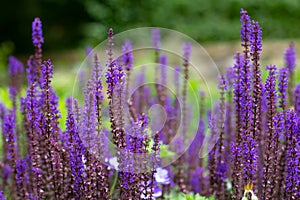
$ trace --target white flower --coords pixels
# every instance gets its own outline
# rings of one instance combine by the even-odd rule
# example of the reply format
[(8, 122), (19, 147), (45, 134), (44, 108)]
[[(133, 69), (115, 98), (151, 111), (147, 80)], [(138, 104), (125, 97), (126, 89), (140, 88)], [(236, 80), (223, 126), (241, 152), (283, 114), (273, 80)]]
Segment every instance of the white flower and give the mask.
[(168, 171), (166, 169), (158, 168), (157, 167), (156, 172), (154, 175), (156, 182), (162, 184), (170, 184), (170, 179), (168, 175)]
[(117, 157), (113, 157), (109, 159), (109, 163), (111, 167), (112, 166), (115, 170), (118, 170), (119, 162), (118, 164)]
[(248, 193), (251, 193), (251, 199), (254, 200), (259, 200), (257, 196), (256, 196), (252, 190), (248, 190), (250, 191), (246, 191), (245, 190), (244, 195), (242, 199), (243, 200), (248, 200), (248, 198), (246, 197)]

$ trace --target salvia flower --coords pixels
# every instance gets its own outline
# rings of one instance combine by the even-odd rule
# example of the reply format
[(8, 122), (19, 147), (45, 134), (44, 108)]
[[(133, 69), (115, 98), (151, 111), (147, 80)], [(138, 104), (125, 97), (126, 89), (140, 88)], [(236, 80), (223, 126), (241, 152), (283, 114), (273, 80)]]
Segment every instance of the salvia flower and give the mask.
[(124, 45), (122, 46), (123, 60), (124, 65), (126, 70), (129, 71), (132, 69), (133, 63), (133, 58), (132, 45), (130, 41), (126, 41)]
[(35, 66), (36, 66), (36, 62), (33, 55), (31, 55), (28, 60), (27, 63), (28, 68), (26, 69), (28, 84), (30, 84), (34, 83), (37, 79), (37, 70)]
[(300, 168), (299, 165), (300, 165), (299, 161), (300, 157), (299, 146), (299, 129), (298, 124), (299, 126), (299, 120), (296, 115), (295, 112), (291, 111), (287, 113), (287, 125), (285, 128), (287, 131), (287, 140), (289, 144), (288, 143), (287, 152), (287, 160), (286, 167), (287, 165), (286, 184), (286, 191), (289, 198), (290, 199), (298, 199), (299, 197), (299, 172)]
[[(10, 83), (10, 87), (16, 88), (15, 89), (16, 91), (14, 92), (19, 93), (20, 91), (22, 86), (24, 67), (21, 61), (19, 61), (16, 57), (12, 56), (10, 56), (9, 59), (9, 67)], [(14, 101), (15, 103), (15, 100)]]
[(287, 68), (283, 68), (279, 70), (278, 86), (278, 90), (279, 94), (278, 95), (279, 107), (284, 111), (287, 104), (286, 100), (287, 96), (288, 82), (288, 72)]
[(285, 64), (291, 74), (294, 70), (296, 65), (296, 53), (294, 48), (294, 44), (292, 43), (290, 43), (289, 47), (285, 50), (284, 55)]
[(28, 199), (28, 194), (26, 184), (26, 159), (21, 159), (19, 158), (16, 163), (16, 180), (17, 194), (20, 199)]
[(296, 65), (296, 54), (295, 50), (294, 45), (293, 43), (290, 43), (289, 48), (286, 49), (284, 53), (284, 55), (285, 67), (288, 69), (289, 73), (288, 91), (289, 102), (291, 106), (293, 103), (293, 99), (294, 99), (293, 95), (294, 83), (294, 72)]
[(159, 52), (161, 47), (161, 39), (160, 30), (157, 28), (153, 28), (151, 32), (152, 32), (152, 45), (156, 52)]
[(72, 187), (74, 191), (73, 195), (78, 199), (80, 196), (80, 190), (83, 184), (83, 177), (84, 167), (82, 159), (84, 151), (85, 150), (83, 145), (79, 137), (78, 130), (78, 124), (76, 124), (75, 115), (74, 116), (73, 105), (73, 99), (69, 98), (68, 97), (67, 102), (68, 116), (66, 120), (66, 133), (69, 137), (69, 141), (67, 142), (69, 151), (70, 161), (70, 165), (72, 176), (73, 183)]
[(241, 27), (241, 38), (243, 49), (243, 64), (240, 73), (241, 88), (242, 92), (240, 102), (241, 100), (242, 116), (242, 131), (243, 145), (244, 155), (246, 158), (244, 161), (245, 170), (244, 177), (244, 182), (247, 183), (251, 181), (253, 177), (255, 170), (255, 160), (253, 160), (255, 152), (255, 148), (256, 146), (254, 142), (254, 137), (250, 127), (252, 123), (253, 118), (252, 111), (252, 105), (251, 86), (252, 82), (251, 78), (252, 74), (251, 75), (250, 56), (251, 44), (252, 30), (252, 26), (250, 18), (245, 10), (241, 9), (241, 18), (240, 20), (242, 24)]
[(252, 33), (251, 38), (250, 45), (251, 49), (250, 52), (252, 63), (252, 81), (253, 87), (252, 98), (253, 102), (252, 107), (253, 116), (251, 132), (254, 142), (259, 138), (261, 137), (261, 133), (262, 127), (261, 123), (262, 117), (262, 90), (263, 86), (262, 81), (260, 65), (260, 56), (262, 49), (262, 32), (258, 22), (252, 21), (253, 25)]
[(7, 148), (7, 158), (11, 161), (12, 167), (14, 167), (16, 160), (16, 148), (15, 144), (16, 140), (15, 130), (16, 126), (15, 121), (16, 120), (15, 117), (14, 111), (10, 110), (8, 114), (5, 116), (3, 124), (2, 123), (3, 129), (3, 133), (6, 141), (8, 145)]
[(294, 105), (295, 111), (298, 117), (299, 116), (300, 118), (300, 83), (296, 85), (294, 91)]
[(38, 48), (41, 48), (41, 46), (44, 42), (44, 40), (42, 30), (42, 23), (40, 19), (41, 18), (35, 18), (33, 22), (32, 23), (32, 41), (34, 46)]
[(269, 74), (266, 81), (265, 85), (265, 89), (267, 102), (267, 128), (265, 149), (264, 164), (264, 171), (263, 184), (262, 186), (264, 191), (263, 194), (263, 199), (271, 199), (273, 196), (275, 185), (274, 181), (276, 180), (277, 158), (279, 139), (277, 132), (275, 131), (275, 127), (276, 117), (275, 119), (276, 109), (277, 98), (276, 91), (276, 66), (272, 65), (267, 66), (267, 70), (269, 70)]
[(9, 72), (10, 76), (13, 76), (18, 74), (22, 74), (24, 72), (24, 68), (23, 63), (16, 58), (17, 57), (11, 56), (9, 58)]
[(249, 45), (249, 43), (251, 40), (251, 34), (250, 34), (252, 27), (251, 29), (251, 24), (250, 17), (248, 15), (246, 10), (242, 9), (241, 10), (240, 12), (241, 16), (240, 20), (242, 24), (241, 27), (240, 31), (241, 39), (241, 40), (244, 44), (243, 47), (246, 43), (246, 45)]
[(183, 126), (182, 130), (184, 139), (185, 139), (187, 130), (187, 119), (186, 121), (187, 107), (186, 103), (187, 95), (187, 85), (189, 77), (189, 68), (188, 70), (189, 63), (191, 56), (191, 51), (192, 47), (191, 43), (187, 43), (189, 42), (183, 44), (183, 60), (184, 74), (184, 78), (182, 94), (182, 99), (183, 103), (182, 114), (184, 116), (183, 121)]
[(237, 53), (234, 58), (235, 59), (234, 70), (235, 71), (234, 76), (234, 84), (233, 82), (234, 91), (233, 89), (234, 95), (235, 110), (236, 120), (236, 132), (235, 141), (231, 143), (233, 144), (231, 145), (232, 151), (232, 158), (234, 165), (232, 176), (233, 193), (232, 198), (236, 200), (240, 198), (241, 194), (241, 172), (243, 164), (242, 161), (242, 126), (243, 118), (242, 105), (243, 107), (242, 100), (242, 93), (243, 93), (241, 81), (241, 73), (243, 61), (244, 58), (241, 54)]

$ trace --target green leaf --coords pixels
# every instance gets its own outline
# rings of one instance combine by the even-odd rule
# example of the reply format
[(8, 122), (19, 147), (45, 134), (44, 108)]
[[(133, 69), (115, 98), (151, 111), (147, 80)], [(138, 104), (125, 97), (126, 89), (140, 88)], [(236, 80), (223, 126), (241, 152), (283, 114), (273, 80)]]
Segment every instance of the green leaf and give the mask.
[(162, 158), (166, 158), (171, 157), (175, 155), (175, 153), (169, 150), (168, 150), (166, 145), (161, 144), (160, 149), (160, 155)]

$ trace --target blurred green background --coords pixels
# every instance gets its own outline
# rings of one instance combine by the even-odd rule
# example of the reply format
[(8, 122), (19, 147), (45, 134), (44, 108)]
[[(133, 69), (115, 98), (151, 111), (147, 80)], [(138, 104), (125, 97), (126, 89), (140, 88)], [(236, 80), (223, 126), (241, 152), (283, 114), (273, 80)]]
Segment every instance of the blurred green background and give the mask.
[(274, 0), (270, 1), (260, 0), (191, 0), (187, 1), (179, 0), (161, 1), (163, 0), (25, 0), (17, 0), (13, 1), (2, 1), (0, 11), (0, 44), (8, 46), (11, 52), (15, 54), (28, 54), (34, 50), (31, 44), (31, 23), (35, 16), (42, 18), (44, 34), (46, 40), (43, 51), (48, 52), (83, 47), (89, 44), (93, 46), (103, 40), (109, 27), (113, 27), (116, 33), (132, 28), (147, 26), (155, 26), (173, 29), (185, 33), (200, 42), (215, 41), (226, 41), (237, 40), (239, 37), (239, 11), (241, 7), (247, 9), (252, 18), (260, 22), (264, 32), (264, 38), (276, 39), (283, 38), (298, 38), (300, 33), (300, 1), (296, 0)]

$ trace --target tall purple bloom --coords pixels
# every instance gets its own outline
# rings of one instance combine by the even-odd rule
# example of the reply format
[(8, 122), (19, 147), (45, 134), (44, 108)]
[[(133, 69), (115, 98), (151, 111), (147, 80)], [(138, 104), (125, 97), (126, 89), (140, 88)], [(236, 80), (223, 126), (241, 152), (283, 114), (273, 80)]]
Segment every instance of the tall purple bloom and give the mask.
[(167, 55), (161, 55), (159, 59), (160, 67), (161, 71), (160, 72), (161, 76), (160, 78), (161, 80), (159, 81), (161, 85), (162, 84), (165, 88), (167, 81), (167, 71), (168, 59)]
[(188, 69), (191, 56), (191, 52), (192, 48), (191, 43), (184, 43), (183, 46), (183, 59), (184, 77), (182, 94), (183, 108), (182, 107), (183, 123), (183, 127), (182, 129), (184, 138), (185, 138), (187, 130), (186, 112), (187, 112), (186, 102), (187, 94), (187, 85), (189, 78), (189, 69)]
[(58, 126), (58, 119), (60, 118), (60, 114), (58, 108), (58, 98), (55, 93), (53, 89), (51, 84), (51, 80), (53, 75), (53, 66), (50, 60), (48, 60), (43, 62), (42, 69), (42, 75), (40, 79), (41, 93), (41, 107), (43, 115), (40, 122), (42, 126), (41, 133), (41, 151), (45, 155), (41, 156), (43, 164), (43, 169), (45, 177), (49, 182), (44, 184), (44, 186), (48, 197), (52, 195), (56, 197), (62, 194), (65, 195), (63, 192), (64, 180), (56, 178), (61, 176), (63, 171), (63, 166), (62, 162), (66, 160), (61, 157), (65, 155), (60, 155), (61, 151), (61, 147), (59, 143), (59, 136), (62, 132)]
[(264, 153), (265, 153), (264, 160), (264, 168), (263, 181), (262, 186), (263, 190), (262, 199), (272, 199), (274, 194), (275, 186), (277, 163), (277, 155), (278, 151), (279, 139), (277, 131), (275, 131), (275, 124), (276, 120), (275, 116), (277, 111), (276, 110), (277, 97), (276, 92), (276, 67), (272, 65), (266, 67), (268, 71), (269, 69), (269, 74), (266, 81), (265, 88), (267, 103), (267, 125), (266, 136), (265, 141), (266, 141)]
[(36, 62), (33, 55), (31, 55), (28, 60), (27, 63), (28, 68), (26, 69), (27, 77), (28, 84), (30, 84), (34, 83), (37, 79), (37, 70), (35, 66), (36, 66)]
[(294, 91), (294, 105), (295, 111), (298, 117), (300, 117), (300, 83), (298, 83), (295, 88)]
[(161, 39), (160, 30), (157, 28), (155, 28), (151, 30), (152, 40), (152, 47), (153, 47), (155, 51), (155, 55), (156, 63), (158, 62), (159, 55), (161, 47)]
[(113, 41), (113, 32), (111, 28), (109, 31), (109, 42), (108, 44), (109, 48), (107, 51), (108, 59), (107, 63), (108, 69), (106, 73), (106, 82), (108, 85), (107, 92), (109, 101), (109, 108), (111, 124), (114, 142), (118, 148), (124, 148), (126, 145), (125, 139), (124, 124), (123, 112), (124, 94), (124, 83), (125, 75), (121, 65), (117, 64), (113, 59), (113, 52), (112, 48), (114, 44)]
[(16, 135), (15, 131), (16, 127), (15, 120), (16, 116), (15, 115), (15, 111), (11, 110), (6, 115), (3, 122), (2, 127), (4, 138), (4, 140), (6, 144), (7, 160), (8, 166), (11, 170), (12, 180), (12, 188), (10, 188), (12, 191), (12, 198), (16, 198), (15, 188), (14, 186), (16, 183), (16, 176), (15, 178), (16, 172), (17, 150), (16, 147)]
[(242, 103), (242, 91), (243, 93), (241, 82), (241, 73), (243, 61), (243, 56), (239, 53), (234, 56), (235, 62), (234, 66), (235, 76), (233, 85), (234, 89), (234, 101), (235, 105), (236, 125), (236, 131), (235, 140), (232, 144), (232, 158), (234, 165), (232, 175), (233, 193), (232, 198), (235, 200), (240, 199), (241, 195), (241, 189), (242, 185), (241, 178), (241, 173), (243, 169), (242, 166), (243, 166), (242, 159), (242, 128), (243, 124), (242, 123), (243, 119), (242, 108), (243, 104)]
[(296, 65), (296, 54), (294, 46), (295, 45), (291, 42), (288, 48), (285, 50), (284, 55), (285, 66), (288, 70), (289, 74), (288, 93), (289, 98), (289, 102), (292, 106), (293, 102), (293, 97), (294, 81), (294, 73)]
[(40, 102), (38, 97), (39, 93), (37, 91), (37, 84), (31, 84), (27, 90), (27, 95), (25, 99), (26, 108), (27, 114), (26, 118), (27, 122), (27, 150), (31, 163), (30, 179), (32, 182), (32, 190), (33, 194), (42, 199), (43, 188), (42, 190), (42, 185), (39, 172), (40, 168), (40, 151), (39, 147), (40, 139), (41, 126), (40, 122), (42, 115), (40, 112)]
[(298, 199), (300, 198), (299, 185), (299, 179), (300, 165), (299, 161), (300, 159), (299, 144), (300, 146), (299, 137), (299, 120), (296, 115), (295, 112), (291, 111), (287, 113), (287, 124), (285, 128), (287, 131), (287, 141), (289, 144), (287, 148), (287, 161), (286, 166), (287, 164), (286, 179), (286, 191), (288, 199)]
[(42, 105), (45, 116), (46, 123), (50, 126), (48, 131), (46, 131), (49, 135), (51, 131), (51, 135), (46, 136), (49, 137), (54, 137), (54, 139), (56, 139), (58, 135), (59, 130), (58, 125), (58, 119), (60, 118), (60, 114), (58, 108), (58, 98), (53, 89), (51, 84), (53, 75), (53, 66), (50, 59), (46, 61), (45, 60), (42, 66), (42, 74), (41, 81), (42, 93), (41, 102), (42, 100)]
[(27, 199), (29, 198), (27, 188), (26, 181), (27, 183), (26, 176), (26, 159), (21, 159), (19, 157), (16, 163), (16, 182), (17, 194), (18, 198), (23, 199)]
[(252, 94), (252, 113), (253, 113), (252, 117), (250, 134), (251, 134), (248, 138), (248, 146), (247, 144), (248, 157), (250, 160), (247, 171), (250, 171), (249, 176), (249, 182), (254, 184), (255, 188), (259, 184), (259, 180), (256, 180), (255, 177), (257, 170), (257, 164), (258, 160), (257, 159), (259, 151), (259, 146), (262, 146), (262, 135), (261, 137), (262, 129), (262, 123), (261, 125), (262, 117), (262, 91), (263, 87), (261, 74), (260, 63), (260, 56), (262, 49), (262, 32), (261, 28), (257, 22), (253, 20), (252, 22), (252, 26), (250, 42), (250, 52), (252, 64), (252, 83), (253, 87)]
[(215, 153), (216, 159), (216, 172), (215, 170), (216, 178), (215, 176), (216, 182), (215, 187), (216, 194), (216, 198), (219, 199), (224, 199), (225, 197), (225, 193), (226, 189), (225, 186), (225, 182), (227, 174), (227, 170), (228, 166), (226, 162), (226, 155), (224, 142), (225, 138), (225, 131), (224, 127), (225, 117), (225, 92), (227, 89), (227, 83), (224, 76), (222, 74), (219, 80), (219, 87), (218, 85), (220, 92), (220, 100), (217, 127), (219, 138), (216, 144), (216, 148), (217, 148)]
[(101, 74), (102, 72), (100, 62), (96, 53), (94, 56), (93, 75), (92, 73), (93, 79), (92, 77), (95, 91), (94, 96), (95, 94), (95, 101), (94, 103), (96, 111), (97, 122), (97, 130), (99, 133), (100, 134), (102, 133), (101, 129), (102, 125), (101, 113), (102, 109), (102, 103), (104, 98), (102, 93), (102, 89)]
[(130, 41), (126, 41), (124, 45), (122, 47), (123, 59), (123, 63), (125, 67), (125, 70), (130, 71), (132, 69), (133, 65), (133, 58), (132, 45)]
[(126, 41), (124, 45), (122, 47), (123, 59), (123, 63), (125, 67), (126, 73), (126, 100), (128, 100), (129, 91), (130, 73), (131, 69), (132, 71), (133, 63), (133, 58), (132, 45), (130, 41)]
[(35, 18), (33, 22), (32, 23), (32, 41), (34, 46), (40, 48), (41, 48), (41, 46), (44, 42), (44, 40), (42, 30), (42, 24), (40, 19), (39, 18)]
[[(154, 61), (155, 63), (159, 63), (159, 59), (161, 50), (161, 39), (160, 30), (159, 28), (155, 28), (151, 30), (152, 42), (152, 46), (154, 50)], [(159, 81), (158, 80), (159, 71), (158, 73), (158, 67), (155, 67), (155, 82)]]
[[(255, 172), (256, 152), (255, 154), (256, 149), (256, 145), (254, 139), (255, 131), (251, 131), (251, 125), (253, 120), (252, 109), (252, 105), (251, 86), (252, 82), (251, 78), (250, 59), (251, 43), (253, 34), (252, 33), (252, 27), (251, 23), (250, 18), (245, 10), (241, 9), (241, 18), (240, 20), (242, 24), (241, 27), (241, 40), (243, 48), (243, 66), (241, 70), (241, 81), (242, 93), (241, 98), (243, 123), (242, 124), (242, 133), (244, 144), (243, 143), (244, 157), (245, 157), (244, 162), (245, 169), (244, 178), (244, 184), (247, 184), (253, 181), (253, 177)], [(255, 43), (257, 49), (251, 49), (258, 51), (254, 53), (259, 54), (259, 43), (258, 39), (259, 35), (257, 33), (257, 37)], [(261, 83), (259, 79), (255, 85), (257, 87)], [(257, 72), (257, 69), (255, 69), (254, 72)], [(256, 54), (256, 59), (258, 59)], [(256, 31), (259, 32), (259, 30)], [(255, 67), (258, 68), (258, 66)]]
[[(160, 78), (159, 76), (158, 85), (157, 83), (156, 86), (157, 94), (159, 103), (166, 109), (166, 94), (167, 76), (167, 68), (168, 60), (166, 55), (161, 55), (159, 58)], [(158, 134), (160, 134), (160, 138), (164, 138), (163, 136), (164, 135), (168, 136), (167, 135), (166, 132), (167, 134), (166, 126), (164, 126), (164, 129)], [(165, 137), (166, 140), (168, 138), (166, 137)], [(166, 142), (165, 140), (164, 142)]]
[(204, 159), (200, 158), (200, 151), (203, 147), (204, 143), (205, 130), (206, 128), (204, 118), (203, 120), (205, 101), (205, 95), (203, 91), (200, 91), (199, 94), (200, 98), (199, 113), (198, 129), (194, 139), (192, 143), (189, 148), (188, 152), (189, 174), (189, 181), (191, 188), (194, 193), (199, 193), (204, 191), (204, 171), (203, 160)]
[(13, 56), (10, 56), (9, 59), (9, 67), (10, 83), (10, 87), (9, 91), (11, 98), (13, 101), (13, 106), (16, 107), (16, 97), (19, 92), (20, 92), (22, 85), (24, 68), (23, 64), (17, 58)]
[(278, 95), (279, 106), (284, 112), (286, 109), (287, 104), (286, 100), (287, 96), (288, 82), (288, 77), (289, 73), (287, 68), (283, 68), (279, 70), (278, 86), (278, 90), (279, 94)]
[(96, 132), (96, 115), (95, 98), (94, 94), (95, 92), (95, 88), (92, 81), (88, 81), (88, 84), (84, 91), (84, 105), (82, 113), (82, 120), (80, 126), (80, 136), (82, 139), (86, 148), (90, 151), (93, 151), (95, 142), (93, 139), (94, 139)]
[(82, 158), (84, 151), (84, 147), (79, 137), (78, 130), (78, 124), (76, 124), (74, 113), (72, 108), (73, 106), (73, 99), (69, 98), (68, 98), (66, 103), (67, 105), (68, 113), (66, 121), (66, 134), (68, 134), (69, 138), (68, 143), (68, 147), (70, 158), (70, 165), (72, 176), (71, 180), (73, 191), (71, 192), (71, 196), (75, 197), (75, 199), (80, 199), (81, 195), (81, 191), (83, 183), (83, 177), (84, 167), (83, 163)]
[(294, 48), (294, 44), (292, 43), (290, 43), (289, 47), (285, 50), (284, 54), (285, 64), (288, 69), (290, 73), (294, 73), (293, 72), (296, 66), (296, 53)]
[(20, 74), (22, 74), (24, 72), (24, 68), (23, 63), (16, 58), (17, 57), (11, 56), (9, 58), (9, 72), (10, 76), (14, 76)]
[(109, 39), (108, 44), (107, 56), (108, 56), (107, 64), (108, 69), (105, 76), (106, 76), (106, 82), (108, 85), (107, 93), (109, 99), (112, 99), (113, 94), (116, 87), (120, 87), (121, 83), (120, 84), (121, 81), (125, 76), (124, 72), (122, 70), (122, 66), (114, 60), (113, 55), (114, 55), (113, 48), (114, 44), (113, 39), (113, 30), (111, 27), (109, 30), (108, 36), (109, 34), (108, 41)]
[(41, 70), (40, 68), (42, 64), (42, 45), (44, 42), (44, 40), (42, 30), (42, 23), (40, 19), (36, 17), (32, 23), (32, 42), (35, 48), (35, 54), (34, 54), (36, 73), (37, 71), (37, 76), (40, 77), (41, 75)]

